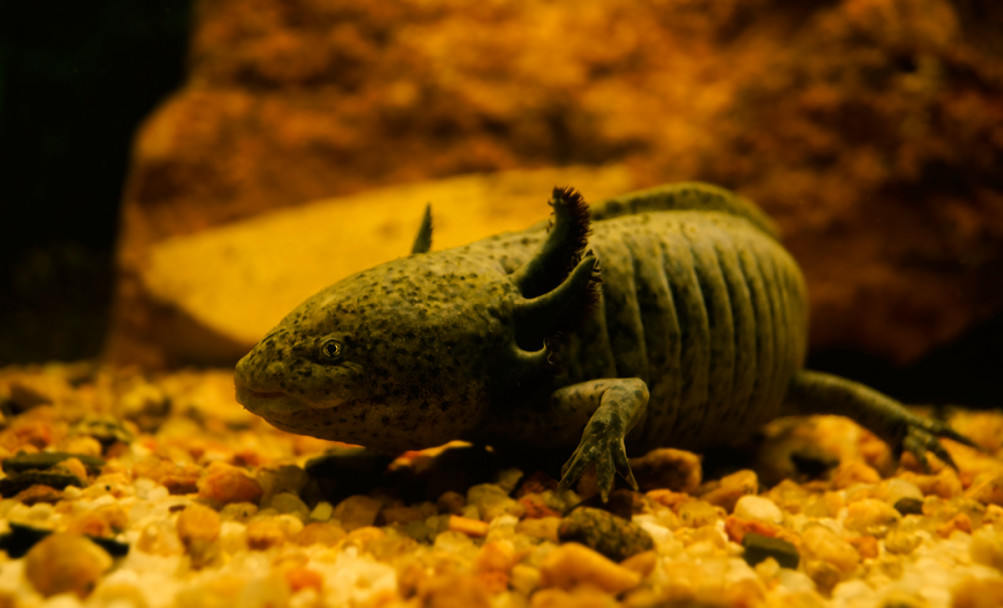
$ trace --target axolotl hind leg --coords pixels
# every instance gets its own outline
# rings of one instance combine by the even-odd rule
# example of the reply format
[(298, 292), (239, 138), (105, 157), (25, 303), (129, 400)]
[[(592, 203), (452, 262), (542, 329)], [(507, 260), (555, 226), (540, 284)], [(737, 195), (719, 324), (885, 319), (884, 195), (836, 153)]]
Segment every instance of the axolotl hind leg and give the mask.
[(590, 464), (595, 464), (599, 491), (603, 502), (607, 501), (614, 482), (614, 475), (618, 472), (632, 488), (638, 489), (628, 462), (624, 440), (628, 432), (643, 418), (649, 395), (646, 384), (638, 378), (614, 378), (593, 380), (567, 386), (555, 391), (551, 397), (551, 409), (580, 412), (592, 412), (586, 424), (579, 443), (571, 457), (562, 468), (561, 488), (568, 488), (580, 478)]
[(803, 370), (794, 375), (784, 402), (784, 413), (795, 414), (833, 414), (847, 416), (877, 435), (889, 444), (897, 456), (904, 450), (909, 451), (924, 467), (928, 467), (926, 453), (931, 452), (953, 468), (957, 468), (951, 456), (940, 443), (939, 438), (948, 438), (963, 444), (976, 447), (971, 440), (953, 430), (945, 423), (915, 415), (894, 399), (862, 384), (836, 376), (819, 372)]

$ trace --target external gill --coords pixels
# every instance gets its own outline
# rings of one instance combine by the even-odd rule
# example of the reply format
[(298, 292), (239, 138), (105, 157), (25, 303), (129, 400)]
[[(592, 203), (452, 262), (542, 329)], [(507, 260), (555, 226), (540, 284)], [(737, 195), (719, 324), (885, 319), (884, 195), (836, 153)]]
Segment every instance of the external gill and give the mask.
[(581, 195), (570, 188), (555, 188), (551, 202), (554, 210), (552, 225), (538, 253), (509, 276), (521, 296), (513, 305), (514, 343), (505, 366), (515, 378), (534, 378), (551, 370), (551, 345), (560, 334), (575, 330), (585, 319), (598, 299), (600, 280), (598, 259), (592, 251), (586, 251), (590, 227), (588, 207)]
[(581, 194), (571, 188), (555, 188), (550, 203), (553, 208), (553, 222), (540, 253), (512, 274), (511, 279), (525, 298), (533, 298), (548, 292), (558, 286), (580, 262), (588, 241), (588, 237), (591, 232), (589, 209)]
[(593, 293), (598, 282), (598, 261), (593, 253), (589, 252), (574, 268), (568, 277), (554, 289), (536, 297), (522, 299), (517, 302), (513, 311), (517, 345), (531, 351), (542, 347), (559, 332), (568, 330), (579, 324), (582, 317), (590, 310), (595, 298)]

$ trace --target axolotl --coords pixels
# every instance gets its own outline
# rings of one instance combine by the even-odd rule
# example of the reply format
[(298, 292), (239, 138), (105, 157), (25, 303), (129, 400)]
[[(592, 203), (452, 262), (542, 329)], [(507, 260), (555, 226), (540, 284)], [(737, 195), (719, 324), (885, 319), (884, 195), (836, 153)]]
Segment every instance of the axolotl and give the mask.
[(683, 183), (627, 194), (591, 208), (572, 188), (555, 188), (551, 197), (552, 217), (519, 232), (506, 233), (447, 250), (431, 252), (431, 219), (427, 211), (410, 255), (367, 269), (327, 287), (294, 309), (236, 365), (236, 400), (281, 430), (398, 453), (462, 439), (500, 449), (566, 449), (570, 456), (561, 472), (561, 487), (572, 485), (593, 465), (603, 500), (607, 498), (618, 474), (636, 489), (627, 456), (662, 446), (701, 450), (738, 441), (778, 415), (790, 413), (833, 413), (850, 417), (888, 442), (898, 452), (909, 450), (925, 465), (928, 451), (954, 466), (939, 437), (972, 444), (944, 423), (915, 415), (894, 399), (851, 380), (803, 368), (808, 334), (808, 308), (804, 279), (792, 256), (783, 248), (769, 218), (751, 202), (727, 190), (702, 183)]

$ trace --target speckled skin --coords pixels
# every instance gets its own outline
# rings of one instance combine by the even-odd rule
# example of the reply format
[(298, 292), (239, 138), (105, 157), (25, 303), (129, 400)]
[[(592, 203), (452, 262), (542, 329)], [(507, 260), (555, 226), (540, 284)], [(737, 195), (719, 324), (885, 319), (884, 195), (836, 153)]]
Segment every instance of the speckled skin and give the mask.
[(942, 424), (914, 416), (891, 399), (853, 382), (801, 369), (807, 341), (806, 289), (795, 262), (778, 242), (768, 219), (752, 204), (724, 190), (703, 184), (678, 184), (618, 197), (592, 210), (591, 235), (588, 209), (575, 191), (554, 189), (552, 227), (540, 223), (522, 232), (504, 234), (446, 251), (428, 252), (432, 224), (425, 222), (412, 255), (366, 270), (324, 289), (292, 312), (236, 366), (237, 400), (280, 429), (394, 452), (432, 446), (460, 437), (504, 448), (563, 447), (575, 451), (563, 470), (562, 484), (570, 484), (594, 463), (603, 497), (609, 494), (616, 470), (633, 486), (626, 454), (664, 445), (700, 449), (735, 441), (781, 413), (785, 405), (793, 411), (844, 413), (899, 447), (923, 457), (926, 449), (949, 461), (936, 436), (966, 441)]

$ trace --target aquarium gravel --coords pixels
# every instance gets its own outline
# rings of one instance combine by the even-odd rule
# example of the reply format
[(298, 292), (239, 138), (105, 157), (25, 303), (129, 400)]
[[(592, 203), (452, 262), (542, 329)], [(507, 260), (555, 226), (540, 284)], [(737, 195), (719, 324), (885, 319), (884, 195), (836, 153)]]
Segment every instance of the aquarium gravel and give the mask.
[[(725, 607), (970, 608), (1003, 606), (1003, 414), (950, 409), (950, 424), (980, 445), (982, 452), (945, 440), (958, 471), (934, 459), (926, 472), (907, 454), (898, 464), (883, 442), (843, 417), (780, 419), (766, 428), (752, 450), (712, 463), (688, 452), (662, 448), (631, 462), (643, 491), (617, 490), (605, 505), (595, 497), (594, 478), (585, 477), (575, 490), (557, 492), (556, 471), (495, 465), (496, 460), (471, 458), (460, 445), (403, 454), (379, 474), (380, 459), (361, 456), (344, 446), (278, 431), (236, 405), (230, 371), (187, 371), (150, 375), (127, 369), (82, 363), (0, 369), (2, 479), (0, 483), (0, 606), (229, 607), (399, 606), (462, 607)], [(351, 456), (341, 468), (327, 467), (327, 449)]]

